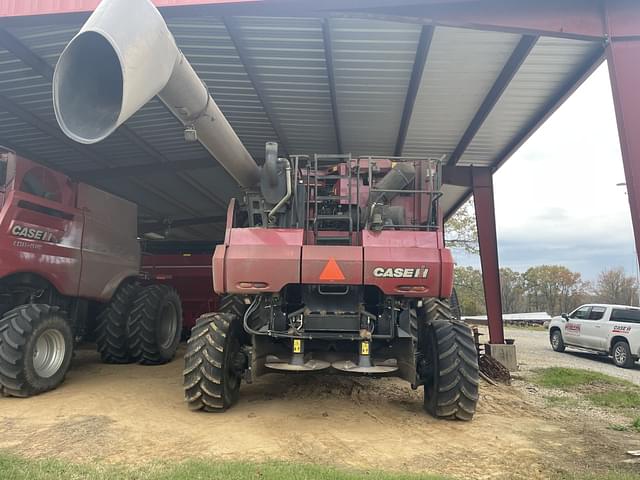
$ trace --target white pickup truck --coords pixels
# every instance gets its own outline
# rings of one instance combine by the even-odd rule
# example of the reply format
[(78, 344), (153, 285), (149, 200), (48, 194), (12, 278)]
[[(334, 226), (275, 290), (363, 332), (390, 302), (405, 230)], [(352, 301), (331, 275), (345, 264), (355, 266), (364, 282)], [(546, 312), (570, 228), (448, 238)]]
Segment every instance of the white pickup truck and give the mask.
[(614, 362), (618, 367), (631, 368), (640, 356), (640, 308), (620, 305), (600, 304), (587, 304), (580, 307), (568, 314), (553, 318), (549, 325), (550, 342), (553, 349), (558, 352), (563, 352), (566, 347), (575, 347), (607, 354), (612, 356)]

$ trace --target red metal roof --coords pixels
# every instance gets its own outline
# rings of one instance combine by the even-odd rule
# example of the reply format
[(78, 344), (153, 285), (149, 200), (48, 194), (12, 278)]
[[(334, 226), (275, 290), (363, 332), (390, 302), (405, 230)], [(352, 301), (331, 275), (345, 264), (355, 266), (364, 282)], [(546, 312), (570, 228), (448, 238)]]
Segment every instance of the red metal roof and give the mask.
[[(93, 11), (101, 1), (99, 0), (0, 0), (0, 17), (27, 16), (31, 15), (50, 14), (85, 12)], [(255, 3), (263, 1), (261, 0), (152, 0), (155, 5), (159, 7), (184, 6), (193, 5)]]

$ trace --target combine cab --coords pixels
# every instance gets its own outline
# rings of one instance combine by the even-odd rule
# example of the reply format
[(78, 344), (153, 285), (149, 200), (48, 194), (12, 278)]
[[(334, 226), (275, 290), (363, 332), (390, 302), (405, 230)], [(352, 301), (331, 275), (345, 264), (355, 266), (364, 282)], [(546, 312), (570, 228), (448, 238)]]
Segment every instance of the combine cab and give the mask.
[(472, 330), (452, 315), (448, 300), (452, 293), (453, 259), (443, 241), (439, 160), (426, 158), (353, 158), (348, 155), (293, 156), (279, 159), (277, 144), (267, 143), (265, 165), (257, 166), (180, 50), (159, 13), (148, 0), (104, 0), (61, 56), (54, 76), (54, 103), (59, 124), (68, 137), (89, 145), (106, 138), (156, 94), (184, 125), (186, 140), (199, 140), (245, 191), (242, 201), (230, 201), (224, 243), (216, 248), (213, 260), (214, 290), (223, 297), (217, 312), (203, 315), (193, 328), (185, 360), (184, 385), (188, 404), (193, 410), (224, 411), (237, 401), (241, 384), (269, 372), (335, 372), (357, 375), (397, 375), (415, 387), (424, 386), (424, 405), (435, 417), (470, 420), (476, 410), (479, 374)]

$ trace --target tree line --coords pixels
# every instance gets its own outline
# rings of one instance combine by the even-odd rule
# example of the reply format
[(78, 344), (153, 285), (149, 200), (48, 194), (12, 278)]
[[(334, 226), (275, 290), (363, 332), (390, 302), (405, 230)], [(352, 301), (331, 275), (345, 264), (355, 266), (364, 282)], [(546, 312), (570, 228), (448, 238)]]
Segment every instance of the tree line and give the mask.
[[(595, 282), (585, 281), (580, 274), (560, 265), (540, 265), (529, 269), (522, 273), (508, 268), (500, 269), (501, 290), (503, 309), (503, 313), (546, 312), (551, 315), (567, 313), (584, 303), (608, 303), (638, 306), (640, 289), (636, 278), (627, 275), (622, 267), (608, 269), (601, 271)], [(486, 315), (481, 271), (472, 267), (457, 266), (455, 270), (455, 286), (463, 315)]]

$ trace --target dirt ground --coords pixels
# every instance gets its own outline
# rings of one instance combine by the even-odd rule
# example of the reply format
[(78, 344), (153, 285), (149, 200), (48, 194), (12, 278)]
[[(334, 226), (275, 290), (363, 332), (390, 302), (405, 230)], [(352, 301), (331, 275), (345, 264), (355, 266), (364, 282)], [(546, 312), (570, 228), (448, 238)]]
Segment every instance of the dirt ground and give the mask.
[(588, 418), (546, 407), (529, 394), (525, 381), (516, 381), (514, 387), (482, 385), (480, 407), (472, 423), (436, 421), (422, 411), (422, 391), (416, 392), (400, 380), (323, 376), (266, 376), (254, 385), (243, 385), (240, 404), (225, 414), (190, 413), (183, 402), (181, 384), (182, 360), (160, 367), (102, 365), (90, 347), (80, 350), (64, 385), (56, 391), (30, 399), (0, 398), (0, 449), (31, 457), (54, 457), (83, 462), (135, 463), (191, 458), (211, 458), (227, 460), (285, 460), (366, 469), (432, 473), (472, 479), (542, 479), (561, 471), (604, 471), (623, 462), (626, 450), (640, 449), (640, 435), (609, 430)]

